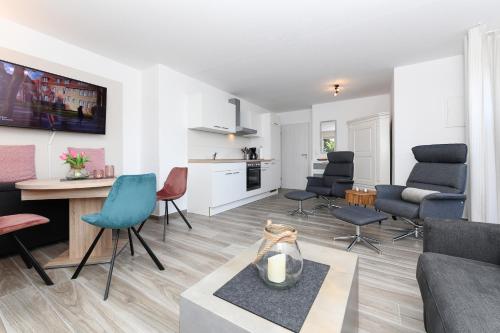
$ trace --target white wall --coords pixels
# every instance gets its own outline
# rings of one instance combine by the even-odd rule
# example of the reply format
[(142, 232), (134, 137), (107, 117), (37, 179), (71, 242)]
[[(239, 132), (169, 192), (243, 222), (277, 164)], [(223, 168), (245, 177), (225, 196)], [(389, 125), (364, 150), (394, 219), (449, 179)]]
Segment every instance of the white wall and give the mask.
[(36, 157), (37, 177), (42, 178), (49, 177), (49, 165), (52, 165), (52, 177), (62, 177), (67, 170), (67, 166), (62, 165), (58, 159), (58, 155), (68, 146), (87, 147), (105, 147), (107, 163), (114, 164), (118, 173), (124, 172), (131, 173), (140, 171), (141, 109), (141, 79), (140, 72), (134, 69), (107, 58), (6, 20), (0, 19), (0, 59), (25, 65), (108, 87), (107, 134), (103, 135), (68, 133), (57, 133), (49, 153), (47, 145), (51, 133), (41, 130), (23, 129), (0, 127), (0, 144), (36, 144)]
[(278, 113), (281, 125), (293, 124), (302, 123), (310, 123), (311, 121), (312, 110), (310, 109), (302, 109), (304, 110), (300, 110), (290, 111)]
[[(170, 170), (176, 166), (187, 166), (189, 158), (210, 158), (214, 151), (218, 151), (218, 158), (242, 158), (240, 148), (247, 146), (251, 146), (255, 139), (190, 130), (188, 130), (188, 113), (187, 104), (189, 94), (197, 92), (227, 96), (233, 97), (228, 93), (162, 65), (156, 65), (142, 71), (143, 91), (144, 98), (143, 103), (144, 114), (142, 147), (143, 167), (144, 172), (156, 172), (158, 179), (158, 189), (162, 186)], [(241, 108), (261, 113), (268, 111), (241, 99)], [(176, 202), (181, 210), (187, 207), (186, 196)], [(163, 204), (159, 213), (163, 214)], [(174, 211), (172, 206), (169, 211)]]
[(413, 146), (425, 144), (456, 143), (465, 143), (464, 110), (464, 85), (463, 56), (455, 56), (447, 58), (395, 68), (394, 73), (393, 148), (393, 184), (404, 184), (415, 162), (411, 149)]
[(320, 139), (320, 122), (332, 120), (336, 120), (337, 128), (337, 142), (336, 144), (337, 150), (348, 150), (348, 129), (347, 122), (351, 120), (382, 112), (390, 112), (391, 105), (390, 94), (380, 95), (368, 97), (353, 99), (321, 104), (312, 105), (312, 119), (311, 144), (312, 158), (314, 159), (325, 156), (321, 154)]

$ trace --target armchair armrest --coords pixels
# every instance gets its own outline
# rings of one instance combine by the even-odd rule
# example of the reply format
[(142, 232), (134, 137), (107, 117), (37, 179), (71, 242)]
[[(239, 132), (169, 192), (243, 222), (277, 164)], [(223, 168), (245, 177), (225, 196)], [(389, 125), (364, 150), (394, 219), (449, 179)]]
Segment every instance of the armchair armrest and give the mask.
[(377, 198), (380, 199), (390, 199), (401, 200), (401, 195), (402, 191), (406, 188), (406, 186), (396, 185), (377, 185), (375, 186), (377, 193)]
[(345, 198), (345, 191), (351, 189), (353, 185), (354, 181), (350, 179), (346, 179), (340, 178), (335, 180), (332, 184), (332, 193), (335, 197), (344, 198)]
[(321, 177), (307, 177), (308, 183), (307, 181), (307, 186), (323, 186), (323, 178)]
[(426, 196), (424, 200), (460, 200), (464, 201), (466, 200), (466, 196), (465, 194), (447, 193), (435, 193), (427, 196)]
[(353, 184), (354, 182), (353, 180), (349, 179), (338, 179), (334, 182), (342, 184)]
[(496, 224), (450, 220), (444, 220), (426, 219), (424, 222), (424, 235), (423, 248), (424, 252), (431, 252), (438, 253), (495, 264), (500, 264), (500, 225)]
[(420, 219), (432, 218), (453, 219), (458, 219), (462, 217), (465, 204), (466, 196), (465, 194), (448, 193), (436, 193), (426, 196), (425, 198), (420, 204), (419, 215)]

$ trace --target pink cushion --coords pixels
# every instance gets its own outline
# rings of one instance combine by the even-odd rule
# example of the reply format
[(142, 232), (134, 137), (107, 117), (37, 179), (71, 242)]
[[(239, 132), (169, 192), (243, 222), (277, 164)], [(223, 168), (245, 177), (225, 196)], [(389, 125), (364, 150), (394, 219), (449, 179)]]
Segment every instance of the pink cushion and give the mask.
[(0, 145), (0, 183), (18, 182), (19, 181), (36, 178), (35, 163), (35, 145)]
[(89, 173), (93, 173), (94, 170), (105, 170), (105, 152), (104, 148), (80, 148), (68, 147), (68, 152), (71, 150), (75, 151), (77, 154), (83, 152), (88, 156), (89, 162), (86, 163), (85, 168)]
[(48, 219), (42, 216), (33, 214), (16, 214), (14, 215), (0, 216), (0, 235), (31, 227), (37, 225), (48, 223), (49, 221)]

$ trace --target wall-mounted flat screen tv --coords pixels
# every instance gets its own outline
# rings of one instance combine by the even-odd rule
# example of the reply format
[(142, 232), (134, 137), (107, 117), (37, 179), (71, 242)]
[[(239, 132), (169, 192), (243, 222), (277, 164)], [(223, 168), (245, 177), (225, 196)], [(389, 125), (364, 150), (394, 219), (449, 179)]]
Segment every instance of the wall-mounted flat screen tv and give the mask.
[(106, 126), (106, 106), (107, 88), (24, 66), (0, 60), (0, 125), (17, 127), (43, 129), (55, 131), (67, 131), (98, 134), (105, 134)]

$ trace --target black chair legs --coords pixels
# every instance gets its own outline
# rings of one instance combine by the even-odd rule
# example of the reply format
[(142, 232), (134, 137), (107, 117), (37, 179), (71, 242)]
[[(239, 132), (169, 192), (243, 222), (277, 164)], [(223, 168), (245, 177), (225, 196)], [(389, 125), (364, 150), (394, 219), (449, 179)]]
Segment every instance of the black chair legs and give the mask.
[(165, 213), (163, 221), (163, 239), (164, 243), (166, 239), (166, 225), (169, 224), (168, 207), (168, 201), (165, 201)]
[(143, 246), (148, 253), (159, 269), (160, 270), (164, 270), (164, 268), (163, 266), (156, 256), (144, 240), (135, 229), (134, 227), (131, 227), (132, 230)]
[(38, 274), (44, 281), (46, 285), (53, 285), (53, 282), (43, 269), (38, 262), (31, 254), (18, 238), (16, 235), (12, 234), (12, 236), (17, 245), (18, 245), (20, 252), (22, 258), (28, 268), (34, 267)]
[[(164, 271), (164, 267), (158, 259), (151, 249), (140, 235), (138, 231), (133, 227), (127, 229), (128, 233), (131, 255), (134, 255), (134, 249), (131, 234), (131, 230), (143, 246), (159, 269)], [(110, 264), (104, 297), (104, 300), (107, 300), (109, 293), (115, 261), (117, 254), (117, 250), (119, 239), (120, 233), (120, 229), (113, 229), (116, 230), (116, 236), (113, 241), (113, 251)], [(88, 250), (71, 279), (76, 279), (83, 268), (103, 233), (106, 228), (101, 228), (101, 229)], [(36, 269), (36, 263), (34, 260), (33, 263)], [(143, 222), (139, 229), (140, 229), (145, 222)]]
[(101, 228), (101, 229), (91, 245), (88, 250), (84, 257), (77, 268), (71, 279), (76, 279), (90, 256), (102, 234), (104, 232), (105, 228)]
[(190, 224), (187, 220), (186, 218), (176, 204), (173, 200), (171, 201), (178, 212), (190, 230), (191, 229), (192, 229), (191, 225)]
[(134, 256), (134, 249), (133, 242), (131, 234), (130, 228), (127, 229), (128, 233), (129, 243), (130, 246), (131, 256)]
[(117, 231), (116, 237), (114, 241), (113, 251), (109, 270), (108, 275), (106, 287), (104, 296), (104, 300), (107, 300), (109, 294), (109, 290), (111, 282), (114, 265), (116, 257), (117, 248), (119, 239), (120, 231), (120, 229), (116, 229), (116, 233)]

